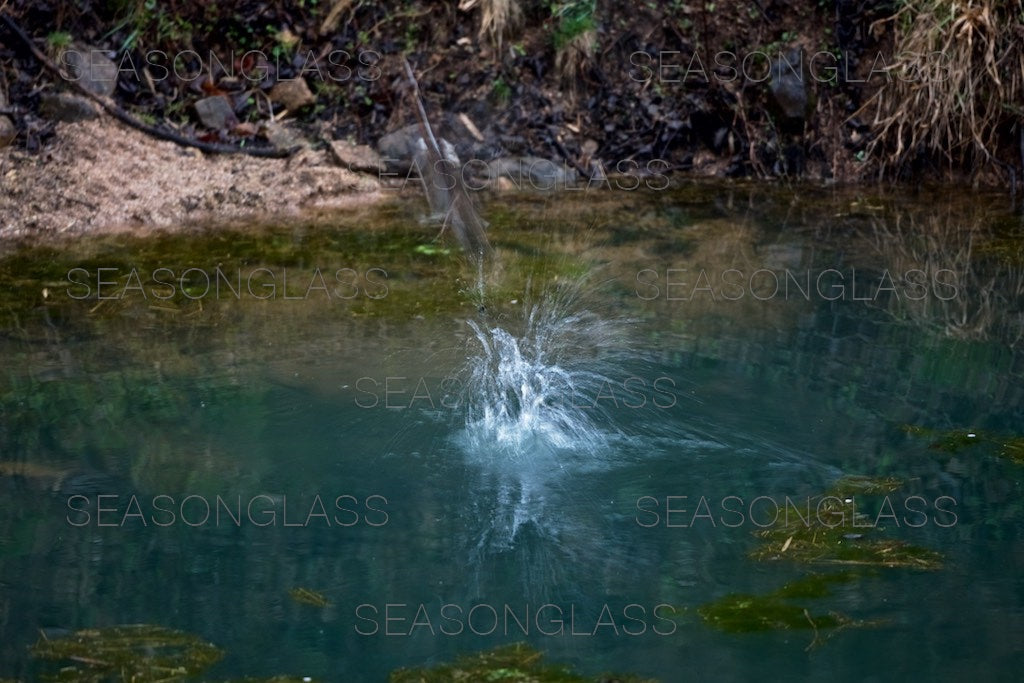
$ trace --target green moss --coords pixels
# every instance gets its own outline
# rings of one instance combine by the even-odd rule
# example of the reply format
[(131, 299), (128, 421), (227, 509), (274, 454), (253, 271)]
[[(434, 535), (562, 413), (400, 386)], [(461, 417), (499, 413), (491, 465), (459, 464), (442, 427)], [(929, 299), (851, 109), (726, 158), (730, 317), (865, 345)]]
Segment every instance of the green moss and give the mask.
[(389, 678), (390, 683), (450, 683), (454, 681), (478, 682), (495, 681), (506, 683), (601, 683), (615, 681), (622, 683), (650, 683), (649, 679), (642, 679), (634, 676), (606, 675), (590, 678), (575, 673), (563, 666), (549, 664), (544, 661), (542, 653), (524, 644), (516, 644), (458, 658), (455, 662), (428, 669), (400, 669), (392, 672)]
[(107, 628), (82, 630), (65, 637), (51, 640), (42, 637), (30, 650), (34, 656), (43, 659), (61, 662), (61, 670), (42, 679), (54, 681), (120, 681), (138, 683), (173, 680), (197, 675), (219, 660), (223, 653), (217, 648), (195, 635), (154, 625), (124, 625)]
[[(88, 316), (93, 319), (149, 314), (159, 308), (166, 321), (176, 321), (165, 314), (202, 312), (204, 304), (224, 302), (243, 309), (307, 300), (329, 303), (346, 316), (404, 318), (462, 313), (473, 309), (476, 277), (458, 250), (437, 237), (434, 228), (423, 229), (408, 213), (382, 206), (361, 225), (340, 226), (319, 220), (282, 225), (225, 227), (214, 232), (161, 234), (145, 237), (99, 236), (58, 248), (51, 245), (25, 248), (0, 258), (0, 317), (16, 322), (41, 305), (60, 310), (61, 316)], [(580, 261), (575, 244), (552, 246), (550, 233), (519, 228), (494, 238), (499, 267), (488, 275), (488, 297), (495, 301), (521, 300), (530, 282), (572, 277), (590, 268)]]

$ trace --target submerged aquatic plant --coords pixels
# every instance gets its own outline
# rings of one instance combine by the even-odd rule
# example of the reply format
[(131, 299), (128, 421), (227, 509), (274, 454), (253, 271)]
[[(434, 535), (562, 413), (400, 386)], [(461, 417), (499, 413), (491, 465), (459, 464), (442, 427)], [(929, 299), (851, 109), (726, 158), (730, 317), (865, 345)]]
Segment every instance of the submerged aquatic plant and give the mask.
[(792, 601), (799, 599), (818, 599), (830, 596), (832, 584), (851, 582), (860, 577), (856, 574), (848, 572), (825, 574), (813, 574), (791, 582), (768, 594), (729, 594), (713, 602), (700, 606), (697, 611), (706, 624), (730, 633), (742, 633), (783, 630), (813, 630), (816, 635), (807, 649), (823, 644), (824, 640), (820, 638), (818, 632), (822, 630), (874, 626), (877, 622), (855, 620), (843, 614), (833, 611), (813, 615), (811, 610)]
[(326, 597), (322, 593), (301, 587), (297, 587), (289, 590), (288, 592), (291, 599), (298, 603), (318, 607), (326, 607), (330, 604)]
[(571, 671), (568, 667), (550, 664), (544, 661), (542, 653), (524, 644), (514, 644), (475, 654), (458, 658), (454, 663), (441, 665), (433, 668), (401, 669), (392, 672), (389, 678), (390, 683), (449, 683), (453, 681), (499, 681), (507, 683), (607, 683), (613, 681), (621, 683), (655, 683), (651, 680), (627, 675), (603, 675), (595, 677), (586, 677)]
[(876, 521), (860, 511), (853, 495), (887, 493), (896, 489), (900, 481), (890, 478), (844, 477), (822, 495), (812, 498), (803, 514), (798, 510), (779, 516), (772, 525), (756, 532), (765, 542), (750, 554), (756, 560), (786, 560), (806, 564), (841, 565), (861, 565), (885, 567), (906, 567), (922, 569), (938, 569), (942, 563), (942, 556), (937, 552), (893, 539), (871, 537), (879, 531)]
[(931, 439), (930, 448), (950, 453), (957, 453), (966, 448), (985, 444), (991, 447), (995, 446), (995, 453), (1000, 457), (1005, 458), (1017, 464), (1024, 464), (1024, 437), (1019, 436), (994, 434), (982, 431), (966, 429), (957, 429), (944, 431), (934, 430), (914, 425), (902, 425), (901, 429), (907, 433), (912, 435)]
[(62, 667), (58, 673), (48, 676), (44, 680), (85, 682), (118, 681), (137, 683), (172, 680), (197, 675), (219, 660), (223, 655), (222, 651), (193, 634), (154, 625), (139, 624), (80, 630), (62, 638), (50, 639), (43, 636), (30, 650), (38, 658), (62, 662)]

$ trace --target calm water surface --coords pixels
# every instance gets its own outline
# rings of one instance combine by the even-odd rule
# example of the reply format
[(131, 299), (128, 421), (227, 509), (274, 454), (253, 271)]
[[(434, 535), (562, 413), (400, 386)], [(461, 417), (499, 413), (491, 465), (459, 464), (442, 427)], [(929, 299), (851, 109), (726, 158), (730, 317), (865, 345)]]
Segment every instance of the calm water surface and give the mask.
[[(668, 681), (770, 678), (847, 680), (1014, 679), (1024, 665), (1024, 467), (1002, 453), (1024, 434), (1024, 221), (1004, 196), (952, 201), (943, 190), (901, 197), (739, 185), (695, 185), (667, 193), (503, 196), (485, 200), (499, 259), (478, 289), (475, 274), (419, 219), (424, 207), (413, 199), (351, 215), (146, 240), (111, 236), (29, 251), (8, 247), (0, 261), (0, 497), (0, 678), (34, 680), (57, 669), (28, 651), (41, 635), (132, 623), (156, 624), (197, 634), (226, 652), (202, 681), (292, 674), (325, 681), (384, 681), (394, 668), (440, 665), (458, 656), (521, 640), (588, 676), (613, 669)], [(942, 554), (937, 570), (865, 566), (829, 595), (796, 601), (818, 616), (832, 612), (869, 623), (818, 635), (808, 628), (729, 633), (706, 624), (696, 609), (731, 593), (766, 594), (801, 576), (844, 569), (750, 558), (779, 503), (820, 495), (846, 474), (898, 478), (883, 534)], [(294, 599), (299, 587), (323, 596), (326, 607)], [(860, 507), (874, 516), (884, 497), (864, 496)], [(935, 448), (953, 430), (963, 447)]]

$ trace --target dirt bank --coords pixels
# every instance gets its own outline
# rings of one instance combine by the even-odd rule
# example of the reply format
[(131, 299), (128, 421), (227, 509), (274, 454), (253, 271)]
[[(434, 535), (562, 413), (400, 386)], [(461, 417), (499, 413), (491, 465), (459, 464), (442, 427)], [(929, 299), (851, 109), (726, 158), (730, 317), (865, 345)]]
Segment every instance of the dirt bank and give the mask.
[[(624, 168), (650, 168), (682, 174), (859, 182), (940, 180), (1016, 187), (1024, 177), (1024, 111), (1019, 106), (1024, 64), (1022, 1), (983, 0), (984, 11), (957, 6), (954, 22), (931, 0), (871, 3), (838, 0), (809, 3), (792, 0), (624, 3), (601, 0), (384, 0), (377, 2), (268, 3), (251, 0), (161, 3), (0, 0), (0, 55), (0, 148), (0, 231), (0, 236), (78, 232), (121, 226), (165, 227), (255, 213), (266, 215), (373, 200), (377, 181), (342, 170), (320, 143), (324, 138), (378, 147), (382, 138), (414, 121), (403, 64), (413, 65), (428, 114), (455, 145), (462, 162), (526, 158), (547, 160), (590, 181)], [(102, 120), (69, 126), (47, 109), (49, 99), (73, 91), (85, 69), (90, 88), (139, 121), (203, 144), (281, 150), (266, 132), (269, 125), (286, 120), (313, 148), (286, 160), (204, 156)]]
[(377, 180), (339, 167), (325, 151), (304, 150), (289, 159), (264, 159), (242, 156), (209, 156), (143, 135), (108, 118), (91, 121), (59, 124), (52, 142), (38, 155), (14, 148), (0, 149), (0, 240), (123, 229), (172, 229), (214, 219), (223, 220), (251, 215), (291, 215), (311, 209), (350, 206), (379, 199)]

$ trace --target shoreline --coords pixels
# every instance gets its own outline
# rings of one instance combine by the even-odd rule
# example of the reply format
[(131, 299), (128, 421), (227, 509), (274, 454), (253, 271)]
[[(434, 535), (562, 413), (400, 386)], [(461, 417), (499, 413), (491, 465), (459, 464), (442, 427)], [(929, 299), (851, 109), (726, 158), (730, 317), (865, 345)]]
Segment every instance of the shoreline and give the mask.
[[(314, 149), (306, 136), (302, 150), (287, 158), (260, 158), (251, 156), (207, 154), (148, 136), (106, 116), (81, 122), (57, 124), (55, 137), (37, 154), (12, 146), (0, 150), (0, 244), (6, 249), (57, 244), (84, 236), (128, 235), (132, 237), (245, 229), (248, 225), (321, 218), (321, 213), (363, 209), (398, 198), (423, 195), (417, 178), (382, 170), (377, 176), (344, 168), (329, 149)], [(952, 182), (906, 185), (883, 182), (842, 182), (831, 179), (730, 178), (721, 176), (720, 160), (710, 159), (695, 170), (660, 175), (667, 183), (658, 190), (703, 183), (770, 189), (801, 188), (884, 197), (893, 193), (933, 193), (941, 187), (960, 187)], [(486, 185), (486, 193), (505, 194), (531, 193), (527, 174), (519, 184), (504, 178)], [(535, 189), (539, 196), (602, 190), (588, 186)], [(612, 176), (601, 182), (613, 188), (623, 178), (642, 184), (645, 175)], [(1004, 188), (984, 185), (979, 189), (1003, 196)], [(390, 186), (387, 179), (402, 182), (401, 187)], [(621, 191), (631, 195), (632, 185)]]
[(3, 189), (0, 198), (0, 241), (39, 243), (70, 236), (127, 233), (137, 236), (159, 231), (187, 231), (201, 224), (233, 222), (255, 217), (298, 217), (311, 211), (366, 206), (384, 199), (378, 180), (346, 169), (333, 162), (327, 150), (304, 149), (289, 159), (269, 159), (246, 156), (208, 156), (167, 141), (155, 140), (109, 118), (57, 125), (57, 138), (37, 155), (12, 147), (0, 150), (0, 177)]

